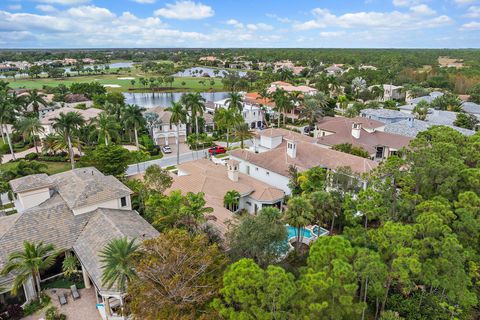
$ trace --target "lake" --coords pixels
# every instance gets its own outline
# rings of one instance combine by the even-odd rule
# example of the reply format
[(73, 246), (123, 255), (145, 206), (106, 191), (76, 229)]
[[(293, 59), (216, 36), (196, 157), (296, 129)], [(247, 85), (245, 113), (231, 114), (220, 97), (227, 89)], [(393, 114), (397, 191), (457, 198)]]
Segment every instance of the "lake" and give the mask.
[[(125, 102), (128, 104), (135, 104), (142, 107), (147, 108), (157, 107), (159, 106), (166, 107), (170, 107), (172, 102), (178, 102), (183, 94), (186, 92), (160, 93), (134, 93), (126, 92), (122, 94), (125, 96)], [(212, 102), (228, 98), (228, 92), (203, 92), (199, 93), (206, 99), (204, 100)]]
[[(194, 68), (189, 68), (183, 71), (178, 72), (173, 76), (182, 77), (200, 77), (205, 75), (205, 74), (209, 76), (210, 77), (224, 77), (224, 74), (229, 72), (228, 70), (220, 69), (214, 69), (206, 67), (192, 67)], [(241, 77), (245, 76), (247, 72), (241, 71), (237, 71)], [(217, 76), (214, 70), (218, 70)]]

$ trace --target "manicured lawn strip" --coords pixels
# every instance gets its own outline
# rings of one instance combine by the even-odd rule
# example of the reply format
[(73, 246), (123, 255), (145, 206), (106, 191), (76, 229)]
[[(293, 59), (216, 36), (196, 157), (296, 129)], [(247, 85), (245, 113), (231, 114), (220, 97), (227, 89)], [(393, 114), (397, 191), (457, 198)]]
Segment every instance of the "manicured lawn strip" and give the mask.
[[(15, 81), (8, 79), (10, 86), (15, 89), (19, 88), (40, 89), (44, 86), (57, 86), (61, 84), (69, 86), (73, 83), (81, 83), (97, 81), (101, 84), (105, 85), (109, 84), (114, 85), (119, 85), (119, 88), (106, 87), (109, 92), (127, 92), (131, 88), (135, 88), (134, 92), (150, 91), (150, 88), (142, 86), (139, 82), (139, 78), (144, 77), (144, 78), (157, 77), (160, 75), (150, 74), (143, 74), (132, 71), (132, 73), (113, 74), (105, 75), (90, 75), (70, 77), (66, 77), (61, 79), (41, 78), (34, 79), (26, 78), (20, 78)], [(163, 83), (162, 87), (166, 88), (165, 92), (174, 91), (192, 90), (197, 91), (219, 91), (224, 90), (221, 79), (217, 78), (189, 77), (176, 77), (171, 90), (167, 89), (171, 85)], [(134, 77), (136, 82), (134, 87), (131, 83), (131, 80), (119, 79), (117, 79), (126, 77)], [(210, 85), (211, 80), (215, 81), (214, 86)], [(203, 80), (205, 84), (198, 83)], [(185, 81), (185, 85), (181, 84)]]
[[(50, 175), (70, 170), (71, 167), (69, 162), (55, 162), (37, 161), (46, 165), (47, 165), (47, 171), (46, 173)], [(18, 162), (7, 162), (9, 163), (1, 164), (0, 167), (0, 171), (6, 170), (4, 171), (14, 168), (17, 164), (18, 166)]]

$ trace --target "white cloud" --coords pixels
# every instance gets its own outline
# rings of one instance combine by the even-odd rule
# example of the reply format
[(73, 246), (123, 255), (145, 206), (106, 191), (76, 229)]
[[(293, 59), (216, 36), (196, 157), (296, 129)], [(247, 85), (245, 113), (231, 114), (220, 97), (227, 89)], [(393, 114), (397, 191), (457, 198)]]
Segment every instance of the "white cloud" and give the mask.
[(393, 0), (393, 5), (399, 7), (408, 7), (420, 4), (423, 1), (419, 0)]
[(132, 0), (135, 2), (142, 4), (152, 4), (156, 2), (156, 0)]
[(320, 36), (323, 38), (335, 38), (343, 36), (346, 34), (344, 31), (332, 31), (328, 32), (320, 32)]
[(247, 24), (247, 28), (253, 31), (259, 30), (266, 31), (270, 31), (274, 29), (273, 26), (263, 23), (257, 23), (253, 24)]
[(188, 0), (180, 0), (172, 4), (166, 4), (166, 7), (159, 9), (154, 12), (156, 16), (159, 16), (171, 19), (186, 20), (197, 20), (206, 18), (214, 16), (214, 10), (210, 6), (199, 3), (201, 2), (196, 3), (192, 1)]
[(294, 23), (294, 29), (301, 30), (307, 30), (331, 27), (350, 28), (364, 28), (390, 30), (413, 30), (417, 29), (438, 27), (450, 24), (452, 21), (449, 17), (444, 15), (433, 17), (427, 19), (421, 14), (414, 12), (407, 13), (398, 11), (386, 12), (362, 12), (348, 13), (338, 16), (332, 14), (328, 9), (317, 8), (312, 11), (314, 19), (301, 23)]
[(39, 2), (52, 4), (69, 5), (73, 5), (84, 4), (89, 2), (92, 0), (36, 0)]
[(242, 23), (235, 19), (230, 19), (226, 21), (226, 24), (229, 25), (233, 26), (237, 28), (242, 28), (245, 26)]
[(474, 21), (467, 23), (462, 25), (461, 29), (464, 30), (480, 30), (480, 22)]
[(419, 4), (421, 5), (417, 5), (410, 8), (410, 10), (414, 13), (422, 15), (435, 15), (436, 13), (436, 11), (424, 4)]
[(480, 6), (473, 6), (469, 7), (465, 16), (471, 18), (480, 18)]
[(36, 8), (37, 9), (44, 12), (51, 12), (49, 13), (57, 11), (57, 9), (51, 5), (37, 5)]

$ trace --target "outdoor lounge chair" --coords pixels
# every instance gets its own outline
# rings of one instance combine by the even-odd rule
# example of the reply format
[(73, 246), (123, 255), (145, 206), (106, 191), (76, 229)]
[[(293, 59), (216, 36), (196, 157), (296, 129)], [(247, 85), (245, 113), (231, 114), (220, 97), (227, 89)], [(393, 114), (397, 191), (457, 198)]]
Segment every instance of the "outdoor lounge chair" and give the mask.
[(58, 297), (60, 305), (64, 305), (68, 303), (67, 299), (64, 292), (60, 292), (58, 295)]
[(77, 288), (75, 284), (70, 287), (70, 288), (72, 296), (73, 299), (75, 300), (80, 298), (80, 295)]

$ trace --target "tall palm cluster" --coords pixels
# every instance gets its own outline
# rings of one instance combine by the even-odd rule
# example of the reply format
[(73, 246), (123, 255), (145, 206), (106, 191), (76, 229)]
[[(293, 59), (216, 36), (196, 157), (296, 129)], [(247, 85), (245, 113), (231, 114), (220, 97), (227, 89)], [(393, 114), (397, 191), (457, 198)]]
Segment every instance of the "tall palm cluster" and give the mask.
[(38, 111), (41, 105), (46, 106), (45, 95), (35, 90), (20, 96), (11, 92), (7, 82), (0, 81), (0, 131), (3, 142), (8, 144), (12, 159), (16, 159), (10, 124), (15, 133), (26, 141), (32, 142), (36, 152), (39, 153), (41, 145), (43, 153), (54, 154), (60, 151), (68, 151), (72, 169), (75, 165), (75, 147), (82, 155), (82, 147), (93, 147), (98, 144), (108, 145), (113, 142), (124, 140), (134, 141), (138, 151), (140, 147), (138, 135), (139, 131), (143, 131), (146, 123), (143, 114), (144, 109), (134, 105), (130, 105), (105, 103), (102, 107), (104, 111), (97, 117), (87, 122), (79, 111), (61, 112), (58, 117), (53, 119), (53, 133), (45, 134), (45, 128), (38, 116)]

